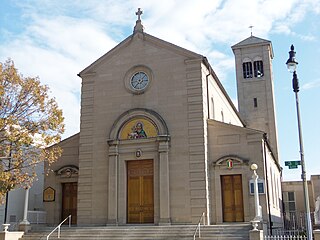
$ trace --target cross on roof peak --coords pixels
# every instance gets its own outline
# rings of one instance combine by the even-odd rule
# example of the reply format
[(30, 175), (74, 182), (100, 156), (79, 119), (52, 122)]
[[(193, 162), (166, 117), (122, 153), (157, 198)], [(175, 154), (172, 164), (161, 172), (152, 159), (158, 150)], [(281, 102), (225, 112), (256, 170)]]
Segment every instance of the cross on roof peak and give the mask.
[(143, 14), (143, 10), (142, 12), (140, 8), (137, 9), (139, 10), (135, 13), (138, 17), (138, 21), (141, 21), (141, 15)]
[(251, 25), (249, 27), (251, 30), (251, 37), (253, 34), (253, 27), (255, 26)]
[(138, 11), (135, 13), (138, 17), (138, 21), (137, 19), (136, 24), (134, 28), (134, 32), (133, 30), (134, 33), (139, 32), (143, 32), (144, 30), (144, 28), (141, 22), (141, 15), (143, 14), (143, 10), (142, 12), (141, 8), (138, 8)]

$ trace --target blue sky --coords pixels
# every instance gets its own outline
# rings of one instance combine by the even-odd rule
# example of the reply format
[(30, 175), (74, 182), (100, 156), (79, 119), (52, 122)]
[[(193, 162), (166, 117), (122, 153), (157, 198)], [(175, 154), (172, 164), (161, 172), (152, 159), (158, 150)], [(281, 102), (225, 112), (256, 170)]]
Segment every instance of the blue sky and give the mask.
[(13, 59), (20, 72), (25, 76), (39, 76), (42, 82), (50, 87), (52, 96), (55, 96), (66, 117), (66, 131), (64, 138), (79, 132), (80, 106), (80, 95), (81, 79), (75, 75), (132, 33), (136, 18), (135, 12), (139, 6), (144, 12), (142, 19), (146, 32), (152, 35), (206, 56), (232, 99), (237, 104), (234, 58), (231, 46), (250, 36), (249, 26), (253, 24), (253, 35), (272, 41), (274, 53), (273, 65), (274, 85), (275, 90), (280, 160), (284, 169), (283, 174), (284, 180), (300, 180), (302, 169), (288, 170), (283, 161), (300, 159), (294, 92), (292, 92), (292, 76), (287, 70), (285, 64), (290, 46), (294, 44), (299, 64), (297, 70), (301, 89), (299, 93), (306, 166), (307, 174), (320, 174), (319, 142), (320, 130), (320, 80), (319, 59), (320, 51), (319, 43), (320, 37), (320, 0), (186, 0), (131, 0), (72, 0), (24, 0), (2, 0), (0, 7), (0, 61), (3, 62), (9, 58)]

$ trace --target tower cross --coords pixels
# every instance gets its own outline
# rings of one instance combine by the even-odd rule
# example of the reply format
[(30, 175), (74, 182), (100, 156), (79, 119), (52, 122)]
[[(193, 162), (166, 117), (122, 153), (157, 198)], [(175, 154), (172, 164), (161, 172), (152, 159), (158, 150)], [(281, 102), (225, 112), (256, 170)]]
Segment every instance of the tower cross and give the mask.
[(137, 9), (139, 10), (135, 13), (138, 17), (138, 21), (141, 21), (141, 15), (143, 14), (143, 10), (142, 12), (140, 8)]

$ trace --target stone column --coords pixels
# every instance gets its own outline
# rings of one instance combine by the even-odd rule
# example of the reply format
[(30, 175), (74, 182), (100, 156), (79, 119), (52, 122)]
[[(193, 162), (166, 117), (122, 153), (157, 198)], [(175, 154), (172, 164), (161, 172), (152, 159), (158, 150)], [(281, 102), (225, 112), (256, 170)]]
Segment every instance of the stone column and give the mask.
[(109, 146), (108, 177), (109, 177), (108, 184), (108, 217), (107, 224), (110, 225), (117, 225), (118, 223), (118, 141), (116, 141), (110, 140), (112, 141), (108, 141)]
[(19, 230), (21, 230), (25, 232), (28, 232), (31, 228), (30, 223), (27, 219), (28, 208), (29, 192), (29, 188), (25, 188), (25, 193), (24, 210), (23, 219), (19, 224)]
[(169, 159), (168, 155), (169, 147), (169, 140), (170, 140), (169, 136), (158, 136), (159, 148), (159, 175), (160, 205), (160, 217), (159, 224), (162, 225), (171, 224), (170, 205), (169, 179)]

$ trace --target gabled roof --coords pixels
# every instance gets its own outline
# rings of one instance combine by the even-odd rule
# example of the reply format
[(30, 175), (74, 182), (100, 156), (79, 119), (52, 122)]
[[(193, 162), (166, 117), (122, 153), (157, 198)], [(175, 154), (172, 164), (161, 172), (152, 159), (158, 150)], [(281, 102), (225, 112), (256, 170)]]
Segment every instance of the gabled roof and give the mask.
[(208, 69), (210, 73), (213, 77), (223, 93), (231, 106), (243, 124), (244, 126), (245, 124), (241, 118), (238, 111), (234, 105), (228, 94), (221, 83), (208, 61), (207, 58), (202, 55), (186, 49), (176, 45), (143, 32), (143, 26), (141, 29), (135, 30), (132, 35), (129, 36), (108, 52), (102, 56), (94, 62), (79, 73), (78, 76), (81, 77), (85, 75), (90, 75), (95, 73), (95, 67), (101, 63), (101, 62), (115, 54), (121, 49), (127, 46), (136, 39), (140, 39), (142, 41), (146, 41), (150, 43), (181, 55), (187, 57), (187, 58), (201, 61)]
[(251, 36), (243, 40), (236, 44), (231, 47), (232, 49), (233, 50), (241, 48), (249, 47), (253, 45), (270, 45), (271, 51), (271, 56), (273, 59), (273, 50), (271, 41), (264, 39), (256, 37), (251, 35)]
[(60, 143), (66, 143), (73, 140), (77, 138), (79, 138), (80, 134), (80, 132), (77, 133), (66, 138), (60, 141)]
[(192, 59), (197, 59), (202, 60), (203, 56), (199, 54), (186, 49), (166, 41), (153, 36), (141, 31), (136, 31), (131, 35), (129, 36), (108, 52), (102, 56), (83, 70), (77, 75), (80, 77), (87, 74), (93, 74), (95, 66), (96, 66), (101, 62), (114, 54), (131, 43), (131, 41), (138, 39), (149, 42), (158, 46), (167, 49), (176, 53)]
[(251, 36), (247, 38), (232, 46), (232, 49), (235, 48), (241, 47), (254, 44), (271, 44), (271, 41), (260, 38), (253, 36)]
[(59, 142), (48, 147), (48, 148), (52, 148), (51, 147), (59, 145), (60, 146), (67, 144), (68, 144), (72, 141), (75, 140), (75, 139), (80, 137), (80, 132), (77, 133), (64, 139)]

